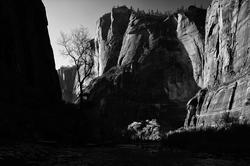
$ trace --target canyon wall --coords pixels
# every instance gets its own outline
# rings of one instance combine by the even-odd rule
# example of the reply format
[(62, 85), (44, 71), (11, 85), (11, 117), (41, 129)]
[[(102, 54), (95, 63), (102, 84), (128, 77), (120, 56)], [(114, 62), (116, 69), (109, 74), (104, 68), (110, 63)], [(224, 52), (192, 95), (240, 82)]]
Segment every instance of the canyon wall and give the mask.
[(119, 56), (119, 51), (122, 45), (123, 36), (126, 30), (128, 24), (129, 18), (131, 11), (126, 7), (121, 7), (117, 8), (113, 8), (111, 13), (106, 14), (100, 18), (97, 22), (97, 27), (95, 40), (96, 54), (97, 55), (99, 59), (98, 66), (98, 75), (101, 75), (112, 67), (116, 65), (118, 56)]
[[(85, 92), (88, 101), (95, 104), (95, 110), (89, 113), (93, 120), (94, 125), (98, 124), (107, 131), (99, 133), (107, 133), (110, 137), (112, 132), (119, 132), (121, 128), (125, 128), (130, 123), (136, 120), (151, 119), (156, 118), (168, 129), (173, 129), (182, 125), (186, 114), (186, 103), (199, 89), (196, 81), (202, 84), (202, 68), (198, 64), (203, 64), (204, 42), (205, 21), (206, 11), (195, 7), (191, 7), (185, 12), (168, 15), (151, 15), (132, 11), (124, 7), (113, 8), (112, 12), (105, 15), (97, 22), (97, 36), (95, 39), (96, 51), (99, 58), (99, 76), (90, 83)], [(118, 25), (116, 16), (120, 17)], [(195, 19), (198, 15), (200, 19)]]
[(216, 126), (228, 123), (249, 123), (250, 116), (249, 107), (250, 84), (249, 71), (250, 61), (249, 57), (250, 41), (250, 29), (249, 24), (250, 14), (249, 16), (250, 2), (247, 0), (213, 0), (207, 11), (205, 39), (205, 53), (202, 58), (204, 62), (201, 77), (202, 78), (199, 84), (203, 89), (188, 103), (189, 112), (185, 124), (187, 126)]
[(1, 25), (2, 32), (0, 44), (0, 73), (1, 77), (0, 86), (1, 95), (0, 100), (0, 105), (7, 105), (9, 108), (14, 106), (18, 108), (23, 107), (42, 106), (54, 104), (61, 100), (61, 93), (57, 73), (55, 69), (54, 59), (47, 28), (48, 24), (44, 5), (42, 4), (41, 0), (25, 0), (23, 1), (9, 0), (0, 2), (0, 17), (2, 24)]

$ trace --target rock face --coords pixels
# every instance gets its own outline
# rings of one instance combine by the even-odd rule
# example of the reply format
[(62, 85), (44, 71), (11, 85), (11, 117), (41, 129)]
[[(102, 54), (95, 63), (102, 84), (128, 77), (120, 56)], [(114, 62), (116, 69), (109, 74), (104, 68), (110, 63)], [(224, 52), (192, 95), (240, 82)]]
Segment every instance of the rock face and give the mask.
[(121, 7), (117, 8), (113, 8), (111, 13), (109, 13), (100, 18), (97, 23), (97, 29), (95, 41), (96, 43), (96, 55), (98, 56), (99, 62), (99, 67), (98, 71), (99, 75), (101, 75), (112, 67), (116, 65), (120, 50), (120, 49), (122, 45), (123, 36), (126, 30), (128, 24), (129, 18), (131, 12), (128, 8), (124, 7)]
[(177, 34), (179, 39), (185, 48), (191, 60), (193, 69), (193, 75), (195, 80), (200, 87), (204, 86), (203, 85), (203, 76), (204, 60), (204, 56), (205, 50), (204, 49), (205, 43), (204, 45), (205, 29), (204, 31), (205, 25), (205, 21), (206, 13), (204, 10), (197, 8), (191, 6), (185, 14), (186, 15), (180, 14), (178, 14), (178, 21)]
[[(199, 89), (193, 76), (202, 83), (201, 77), (202, 69), (197, 63), (203, 64), (203, 59), (201, 58), (204, 52), (204, 44), (203, 39), (205, 20), (206, 10), (201, 10), (193, 7), (185, 13), (168, 16), (150, 15), (132, 12), (124, 7), (113, 9), (111, 14), (107, 14), (102, 17), (97, 25), (96, 50), (98, 54), (100, 66), (99, 71), (100, 77), (96, 78), (86, 90), (86, 94), (89, 102), (95, 103), (95, 110), (90, 113), (92, 117), (94, 125), (98, 125), (102, 126), (103, 130), (99, 132), (101, 137), (110, 136), (115, 133), (119, 132), (121, 128), (125, 127), (133, 121), (157, 118), (169, 129), (173, 129), (182, 125), (185, 117), (186, 111), (185, 112), (186, 103)], [(114, 11), (119, 12), (119, 23), (123, 28), (116, 26)], [(203, 18), (203, 24), (195, 19), (198, 15)], [(116, 39), (115, 46), (110, 42), (109, 38)], [(112, 25), (110, 29), (108, 31), (108, 25)], [(113, 63), (106, 63), (109, 61)]]
[(249, 16), (250, 2), (247, 0), (213, 0), (207, 12), (205, 43), (205, 52), (202, 59), (204, 60), (202, 76), (199, 85), (207, 91), (204, 95), (204, 100), (203, 100), (190, 106), (196, 108), (194, 114), (196, 121), (193, 125), (200, 126), (211, 126), (220, 125), (226, 123), (249, 123), (250, 116), (249, 107), (250, 81), (249, 74), (250, 58), (249, 60), (250, 38)]
[(72, 66), (74, 67), (62, 67), (57, 71), (59, 76), (60, 86), (61, 84), (62, 98), (63, 100), (70, 103), (73, 103), (76, 98), (76, 94), (74, 92), (76, 77), (76, 67)]
[(61, 100), (61, 96), (59, 83), (57, 73), (55, 69), (54, 59), (47, 28), (48, 24), (44, 7), (41, 0), (27, 0), (23, 1), (9, 0), (0, 2), (0, 18), (2, 23), (1, 26), (2, 32), (0, 44), (0, 71), (1, 79), (0, 83), (1, 91), (0, 103), (9, 105), (10, 106), (23, 106), (27, 107), (41, 105), (53, 104)]

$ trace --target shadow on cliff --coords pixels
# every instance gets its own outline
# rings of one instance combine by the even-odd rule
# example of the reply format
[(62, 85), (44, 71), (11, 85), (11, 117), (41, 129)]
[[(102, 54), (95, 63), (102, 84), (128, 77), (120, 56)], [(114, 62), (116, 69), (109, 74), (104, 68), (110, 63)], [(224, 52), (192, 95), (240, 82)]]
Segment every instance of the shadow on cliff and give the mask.
[(0, 86), (1, 95), (0, 100), (0, 140), (7, 141), (14, 140), (25, 141), (23, 140), (32, 141), (53, 140), (61, 142), (65, 141), (72, 142), (85, 138), (84, 131), (84, 114), (73, 105), (66, 104), (61, 101), (61, 92), (57, 73), (55, 69), (55, 64), (51, 45), (47, 27), (48, 25), (45, 8), (41, 0), (27, 0), (23, 1), (13, 0), (4, 1), (0, 1), (0, 18), (2, 21), (2, 26), (3, 34), (0, 43), (0, 73), (1, 77)]

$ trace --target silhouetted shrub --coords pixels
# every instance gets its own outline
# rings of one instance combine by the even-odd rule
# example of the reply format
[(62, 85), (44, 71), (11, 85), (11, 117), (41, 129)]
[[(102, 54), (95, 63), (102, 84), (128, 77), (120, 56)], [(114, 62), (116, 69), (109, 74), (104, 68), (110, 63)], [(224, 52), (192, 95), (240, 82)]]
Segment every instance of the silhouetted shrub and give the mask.
[(188, 149), (194, 151), (211, 152), (250, 152), (250, 145), (248, 144), (250, 137), (250, 125), (228, 124), (227, 125), (216, 127), (189, 128), (187, 129), (183, 128), (173, 131), (168, 132), (164, 137), (162, 142), (164, 147)]

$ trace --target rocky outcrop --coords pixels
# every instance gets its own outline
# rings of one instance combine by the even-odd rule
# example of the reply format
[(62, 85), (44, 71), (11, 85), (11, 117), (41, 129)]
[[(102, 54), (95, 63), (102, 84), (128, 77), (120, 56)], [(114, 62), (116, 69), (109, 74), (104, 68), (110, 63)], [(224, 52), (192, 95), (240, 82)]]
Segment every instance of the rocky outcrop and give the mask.
[[(181, 42), (178, 39), (176, 33), (177, 22), (176, 18), (172, 16), (164, 20), (164, 18), (152, 16), (137, 16), (136, 14), (132, 14), (130, 18), (130, 22), (124, 37), (123, 43), (117, 65), (121, 67), (126, 66), (129, 68), (129, 72), (136, 74), (137, 81), (136, 85), (141, 85), (136, 88), (139, 94), (143, 96), (153, 96), (159, 99), (167, 101), (169, 99), (175, 102), (175, 100), (185, 102), (196, 89), (196, 84), (192, 77), (193, 72), (191, 63), (187, 53)], [(149, 94), (142, 95), (142, 94), (148, 92)], [(188, 91), (187, 87), (191, 87)]]
[(59, 76), (59, 80), (61, 88), (62, 94), (62, 99), (67, 102), (72, 103), (74, 102), (76, 98), (76, 94), (74, 93), (74, 89), (76, 82), (75, 84), (76, 78), (76, 67), (74, 66), (70, 67), (62, 67), (57, 71)]
[(117, 8), (113, 8), (111, 13), (109, 13), (100, 18), (97, 23), (97, 29), (95, 41), (96, 43), (96, 55), (98, 56), (99, 62), (99, 67), (98, 71), (99, 75), (101, 75), (112, 67), (115, 66), (119, 55), (120, 49), (122, 45), (123, 36), (126, 30), (128, 24), (129, 18), (131, 11), (126, 7), (119, 7)]
[[(99, 124), (106, 131), (101, 133), (105, 133), (109, 136), (120, 131), (133, 121), (139, 120), (152, 119), (156, 118), (168, 129), (173, 129), (182, 125), (186, 114), (185, 110), (187, 101), (200, 89), (192, 76), (195, 75), (197, 82), (202, 83), (201, 78), (201, 69), (195, 62), (202, 64), (202, 56), (204, 52), (204, 46), (202, 40), (204, 37), (201, 32), (204, 27), (204, 23), (198, 24), (196, 18), (197, 15), (204, 16), (203, 21), (205, 21), (205, 11), (194, 8), (190, 8), (189, 12), (168, 16), (164, 15), (160, 16), (132, 12), (128, 21), (125, 19), (120, 24), (127, 28), (124, 32), (124, 36), (120, 33), (113, 34), (111, 38), (117, 38), (116, 35), (118, 34), (119, 42), (122, 41), (121, 45), (116, 49), (116, 56), (114, 56), (112, 65), (106, 66), (107, 70), (103, 70), (106, 65), (99, 59), (101, 68), (100, 72), (101, 76), (92, 81), (90, 85), (85, 91), (89, 102), (95, 103), (95, 110), (90, 113), (95, 124)], [(105, 51), (99, 51), (107, 47), (103, 45), (104, 41), (99, 39), (102, 33), (108, 30), (102, 26), (108, 24), (109, 13), (107, 14), (98, 21), (98, 33), (96, 43), (96, 47), (99, 57), (108, 57)], [(124, 17), (120, 16), (122, 18), (127, 18), (129, 12), (123, 12)], [(112, 30), (116, 32), (118, 27), (114, 26)], [(123, 11), (130, 11), (123, 7)], [(196, 10), (192, 13), (190, 10)], [(111, 19), (111, 25), (114, 25)], [(195, 70), (192, 69), (195, 64)], [(192, 40), (191, 44), (187, 43)]]
[(196, 109), (195, 118), (196, 116), (197, 122), (193, 125), (200, 126), (213, 126), (222, 125), (226, 123), (249, 123), (250, 116), (249, 107), (249, 63), (249, 37), (250, 33), (249, 22), (250, 17), (249, 12), (249, 8), (250, 2), (247, 0), (213, 0), (207, 12), (205, 46), (205, 54), (203, 55), (204, 63), (204, 68), (202, 74), (202, 79), (200, 86), (208, 89), (205, 95), (204, 100), (197, 104), (202, 106)]
[(1, 105), (6, 104), (11, 107), (16, 106), (19, 110), (21, 105), (23, 107), (28, 107), (40, 105), (48, 105), (53, 104), (61, 100), (61, 96), (59, 83), (57, 73), (55, 69), (54, 59), (47, 28), (48, 24), (44, 7), (41, 0), (27, 0), (23, 1), (9, 0), (0, 2), (0, 18), (2, 23), (1, 26), (2, 32), (0, 44), (0, 73), (1, 77), (0, 86), (1, 95), (0, 100)]

